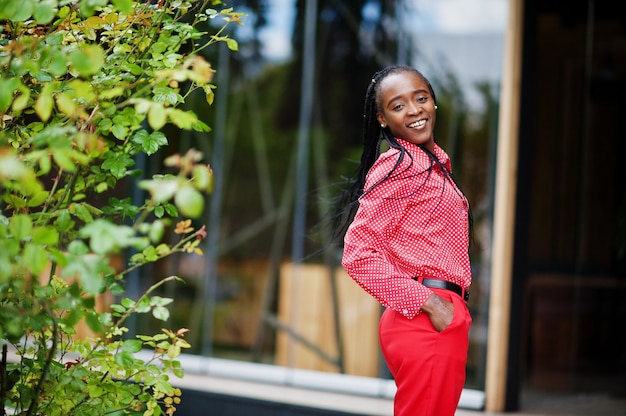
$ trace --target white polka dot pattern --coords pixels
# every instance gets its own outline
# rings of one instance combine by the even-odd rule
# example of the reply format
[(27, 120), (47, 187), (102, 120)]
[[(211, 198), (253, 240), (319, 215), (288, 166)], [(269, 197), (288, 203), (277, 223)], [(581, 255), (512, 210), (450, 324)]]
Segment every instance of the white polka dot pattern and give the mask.
[[(413, 157), (407, 154), (393, 176), (367, 192), (370, 187), (381, 180), (392, 170), (398, 159), (399, 151), (392, 148), (380, 156), (368, 173), (365, 195), (361, 198), (358, 211), (346, 234), (344, 241), (343, 267), (354, 280), (384, 306), (392, 308), (410, 319), (419, 313), (432, 291), (411, 278), (416, 277), (428, 277), (446, 280), (468, 289), (471, 283), (471, 273), (468, 249), (468, 204), (466, 199), (455, 185), (436, 164), (432, 166), (427, 154), (420, 147), (405, 141), (399, 140)], [(449, 156), (435, 144), (435, 154), (445, 167), (450, 170)]]

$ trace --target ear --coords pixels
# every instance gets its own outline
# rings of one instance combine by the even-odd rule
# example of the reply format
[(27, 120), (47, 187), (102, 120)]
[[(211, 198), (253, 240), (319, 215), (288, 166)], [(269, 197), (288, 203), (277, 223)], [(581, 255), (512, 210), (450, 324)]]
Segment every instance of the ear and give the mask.
[(378, 121), (382, 128), (384, 128), (386, 127), (388, 123), (387, 123), (385, 118), (383, 114), (379, 112), (379, 113), (376, 114), (377, 121)]

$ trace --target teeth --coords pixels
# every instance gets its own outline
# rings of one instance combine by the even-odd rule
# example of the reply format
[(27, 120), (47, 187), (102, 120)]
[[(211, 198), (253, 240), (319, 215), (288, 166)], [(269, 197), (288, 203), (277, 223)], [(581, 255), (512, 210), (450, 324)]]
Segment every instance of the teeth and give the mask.
[(424, 126), (426, 122), (426, 120), (419, 120), (415, 122), (410, 124), (409, 125), (408, 127), (414, 128)]

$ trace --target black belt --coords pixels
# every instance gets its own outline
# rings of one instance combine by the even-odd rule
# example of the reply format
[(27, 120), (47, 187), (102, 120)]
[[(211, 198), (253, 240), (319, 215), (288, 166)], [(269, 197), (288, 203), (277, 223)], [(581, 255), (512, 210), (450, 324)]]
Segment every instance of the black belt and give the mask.
[(430, 288), (434, 288), (450, 290), (457, 294), (467, 303), (469, 299), (469, 291), (465, 291), (462, 287), (454, 283), (445, 280), (430, 278), (425, 278), (421, 279), (414, 277), (413, 279), (418, 281), (424, 285)]

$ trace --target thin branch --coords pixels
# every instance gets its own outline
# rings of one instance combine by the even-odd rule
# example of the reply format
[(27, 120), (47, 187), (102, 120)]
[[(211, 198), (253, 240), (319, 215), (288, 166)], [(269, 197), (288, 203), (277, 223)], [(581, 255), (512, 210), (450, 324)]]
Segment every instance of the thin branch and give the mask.
[(58, 322), (54, 313), (46, 306), (45, 310), (52, 320), (53, 323), (52, 344), (42, 370), (40, 378), (34, 391), (33, 398), (27, 411), (26, 416), (30, 416), (34, 415), (37, 408), (40, 396), (50, 368), (56, 352), (58, 343)]
[(3, 343), (2, 348), (2, 355), (0, 365), (0, 406), (2, 416), (6, 416), (5, 406), (5, 402), (7, 386), (6, 374), (7, 368), (7, 345)]

